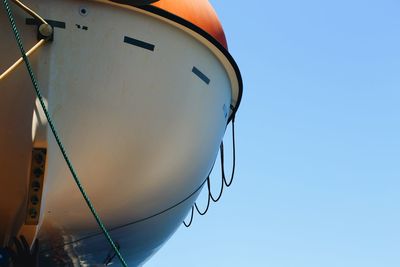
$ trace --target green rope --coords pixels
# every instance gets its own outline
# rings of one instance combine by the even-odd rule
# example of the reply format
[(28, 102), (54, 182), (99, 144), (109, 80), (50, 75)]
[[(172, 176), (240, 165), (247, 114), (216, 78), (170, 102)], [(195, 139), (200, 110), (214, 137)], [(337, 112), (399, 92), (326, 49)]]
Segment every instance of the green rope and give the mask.
[(123, 266), (126, 267), (128, 266), (104, 225), (98, 215), (83, 187), (71, 162), (61, 141), (54, 124), (49, 112), (46, 107), (40, 90), (29, 60), (25, 52), (13, 15), (9, 5), (8, 0), (3, 0), (4, 5), (13, 31), (19, 48), (24, 61), (28, 71), (37, 96), (39, 100), (53, 134), (61, 152), (75, 181), (75, 182), (79, 189), (90, 210), (95, 218), (100, 228), (120, 260)]

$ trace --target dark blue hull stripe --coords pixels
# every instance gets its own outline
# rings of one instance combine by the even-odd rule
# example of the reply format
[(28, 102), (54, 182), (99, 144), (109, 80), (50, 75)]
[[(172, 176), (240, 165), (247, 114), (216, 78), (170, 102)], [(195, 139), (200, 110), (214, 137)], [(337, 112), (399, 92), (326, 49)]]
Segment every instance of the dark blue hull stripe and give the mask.
[(126, 36), (124, 38), (124, 42), (128, 44), (130, 44), (150, 51), (154, 51), (155, 47), (155, 45), (139, 40)]
[(195, 67), (193, 67), (192, 72), (196, 75), (203, 81), (207, 84), (211, 83), (210, 82), (210, 79), (202, 72), (197, 68)]
[[(52, 27), (65, 29), (66, 27), (66, 23), (61, 21), (59, 21), (49, 20), (45, 19)], [(26, 25), (38, 25), (38, 27), (41, 23), (41, 22), (35, 19), (31, 18), (26, 18)]]

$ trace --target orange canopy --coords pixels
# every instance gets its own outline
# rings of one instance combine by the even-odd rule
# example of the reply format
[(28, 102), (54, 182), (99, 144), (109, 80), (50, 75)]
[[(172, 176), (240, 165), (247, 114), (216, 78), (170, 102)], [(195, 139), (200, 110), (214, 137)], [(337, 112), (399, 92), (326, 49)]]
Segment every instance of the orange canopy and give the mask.
[(227, 43), (225, 35), (221, 24), (218, 18), (216, 13), (211, 5), (208, 0), (161, 0), (152, 4), (152, 5), (157, 7), (182, 18), (194, 24), (205, 31), (212, 36), (217, 40), (227, 49)]

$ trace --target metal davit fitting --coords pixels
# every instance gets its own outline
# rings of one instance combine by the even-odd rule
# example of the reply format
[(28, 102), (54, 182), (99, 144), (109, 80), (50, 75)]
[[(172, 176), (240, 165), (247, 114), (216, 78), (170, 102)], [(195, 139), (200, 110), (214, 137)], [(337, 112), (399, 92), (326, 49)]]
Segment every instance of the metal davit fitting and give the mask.
[(39, 222), (40, 213), (42, 201), (42, 197), (44, 180), (47, 148), (34, 148), (32, 152), (31, 167), (29, 186), (28, 203), (26, 216), (25, 223), (27, 225), (37, 225)]

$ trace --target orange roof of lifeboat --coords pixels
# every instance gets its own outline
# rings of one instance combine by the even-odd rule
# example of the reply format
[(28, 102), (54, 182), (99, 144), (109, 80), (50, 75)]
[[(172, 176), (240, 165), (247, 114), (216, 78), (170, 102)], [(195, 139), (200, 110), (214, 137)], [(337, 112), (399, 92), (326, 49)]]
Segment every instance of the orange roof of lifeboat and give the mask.
[(221, 24), (215, 11), (211, 5), (208, 0), (161, 0), (151, 4), (154, 6), (164, 10), (188, 21), (205, 31), (216, 39), (221, 44), (227, 49), (227, 43), (223, 28)]

